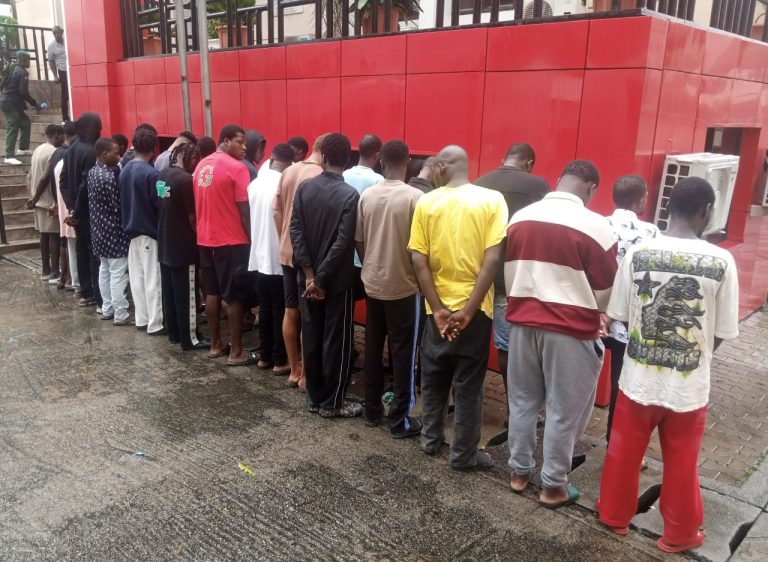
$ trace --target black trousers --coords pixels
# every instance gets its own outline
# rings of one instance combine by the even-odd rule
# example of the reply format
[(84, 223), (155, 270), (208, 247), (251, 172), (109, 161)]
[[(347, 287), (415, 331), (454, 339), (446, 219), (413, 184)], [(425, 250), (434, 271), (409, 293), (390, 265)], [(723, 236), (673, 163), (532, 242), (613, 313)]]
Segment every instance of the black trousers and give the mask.
[(611, 350), (611, 388), (606, 436), (606, 441), (610, 441), (611, 430), (615, 408), (619, 392), (619, 380), (623, 366), (624, 355), (626, 348), (625, 344), (613, 338), (609, 337), (603, 340), (606, 349)]
[(437, 451), (444, 440), (444, 428), (452, 385), (455, 403), (453, 437), (450, 450), (449, 461), (452, 466), (470, 466), (476, 463), (477, 449), (481, 434), (483, 391), (491, 337), (491, 319), (482, 312), (478, 310), (467, 328), (452, 342), (442, 338), (432, 315), (428, 317), (421, 344), (422, 372), (422, 448)]
[(163, 317), (169, 340), (175, 343), (179, 343), (184, 350), (192, 349), (199, 341), (199, 334), (197, 330), (196, 307), (196, 290), (195, 286), (196, 270), (195, 265), (181, 266), (170, 266), (160, 263)]
[(300, 297), (300, 302), (304, 371), (306, 379), (306, 393), (308, 404), (313, 407), (332, 409), (341, 407), (343, 402), (350, 376), (353, 336), (353, 291), (351, 287), (341, 293), (327, 296), (322, 301), (310, 301)]
[(68, 75), (67, 71), (58, 71), (59, 81), (60, 79), (61, 95), (61, 103), (62, 115), (63, 121), (67, 121), (70, 119), (69, 112), (69, 98)]
[(260, 359), (280, 366), (285, 365), (288, 361), (282, 331), (282, 325), (285, 309), (285, 302), (282, 275), (268, 275), (257, 272), (256, 279), (256, 286), (259, 304), (259, 325), (260, 345), (259, 349)]
[(387, 339), (389, 344), (389, 361), (392, 368), (394, 398), (390, 406), (388, 414), (389, 427), (394, 432), (406, 430), (410, 427), (409, 415), (415, 403), (415, 365), (420, 299), (418, 294), (403, 299), (387, 301), (367, 297), (365, 336), (365, 414), (368, 419), (374, 420), (380, 418), (383, 414), (382, 396), (385, 384), (385, 371), (383, 361), (384, 344)]
[(75, 228), (76, 233), (77, 267), (81, 290), (80, 290), (82, 298), (95, 298), (100, 307), (102, 303), (99, 287), (99, 275), (100, 259), (94, 254), (92, 246), (90, 226), (89, 222), (82, 222)]

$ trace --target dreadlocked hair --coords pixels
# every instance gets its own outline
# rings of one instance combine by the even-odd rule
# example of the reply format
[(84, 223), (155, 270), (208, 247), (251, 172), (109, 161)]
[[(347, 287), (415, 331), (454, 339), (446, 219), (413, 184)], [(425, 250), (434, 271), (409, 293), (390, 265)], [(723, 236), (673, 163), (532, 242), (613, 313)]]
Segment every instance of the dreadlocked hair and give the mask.
[(195, 143), (183, 143), (176, 147), (172, 152), (170, 159), (171, 166), (176, 166), (176, 163), (179, 157), (181, 157), (182, 166), (187, 172), (192, 173), (199, 162), (201, 158), (200, 148)]

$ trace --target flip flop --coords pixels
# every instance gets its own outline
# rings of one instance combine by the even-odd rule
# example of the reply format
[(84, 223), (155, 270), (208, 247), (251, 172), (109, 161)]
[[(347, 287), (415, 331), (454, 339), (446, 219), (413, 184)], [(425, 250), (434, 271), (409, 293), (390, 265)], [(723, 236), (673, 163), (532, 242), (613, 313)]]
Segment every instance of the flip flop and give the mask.
[(230, 367), (237, 367), (253, 365), (257, 364), (258, 360), (258, 355), (254, 352), (249, 352), (247, 358), (244, 360), (234, 361), (228, 360), (226, 364)]
[[(277, 370), (273, 370), (272, 373), (275, 376), (285, 376), (289, 375), (291, 371), (290, 367), (288, 367), (283, 369)], [(296, 384), (298, 387), (298, 382)]]
[(213, 359), (219, 358), (229, 354), (231, 349), (231, 344), (227, 343), (222, 349), (222, 350), (217, 353), (214, 354), (208, 353), (208, 358)]
[[(614, 533), (620, 536), (627, 536), (629, 533), (629, 527), (627, 526), (622, 527), (614, 526), (608, 524), (601, 520), (598, 521), (607, 528)], [(599, 517), (600, 509), (600, 499), (598, 498), (595, 502), (595, 508)]]
[(659, 538), (656, 543), (657, 547), (661, 550), (667, 553), (678, 553), (694, 549), (700, 546), (704, 543), (705, 537), (703, 533), (699, 531), (696, 538), (689, 543), (676, 545), (665, 541), (663, 537)]
[(574, 503), (580, 498), (580, 493), (576, 487), (568, 483), (566, 487), (569, 498), (565, 500), (553, 503), (549, 503), (539, 500), (539, 504), (544, 507), (552, 510), (560, 508)]

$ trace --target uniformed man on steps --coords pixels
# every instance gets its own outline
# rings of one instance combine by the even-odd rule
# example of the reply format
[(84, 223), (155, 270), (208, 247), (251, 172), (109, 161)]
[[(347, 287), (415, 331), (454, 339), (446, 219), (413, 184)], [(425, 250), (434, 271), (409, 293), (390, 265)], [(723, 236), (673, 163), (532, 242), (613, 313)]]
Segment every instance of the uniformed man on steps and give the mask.
[[(28, 88), (28, 82), (29, 74), (27, 70), (30, 65), (30, 53), (20, 49), (17, 53), (17, 62), (13, 67), (3, 72), (2, 89), (0, 96), (0, 108), (6, 117), (6, 155), (3, 164), (10, 165), (19, 165), (23, 163), (14, 156), (31, 156), (30, 145), (31, 123), (25, 112), (28, 103), (38, 110), (43, 109), (30, 94)], [(19, 131), (21, 135), (19, 141), (19, 151), (16, 150), (16, 144)]]

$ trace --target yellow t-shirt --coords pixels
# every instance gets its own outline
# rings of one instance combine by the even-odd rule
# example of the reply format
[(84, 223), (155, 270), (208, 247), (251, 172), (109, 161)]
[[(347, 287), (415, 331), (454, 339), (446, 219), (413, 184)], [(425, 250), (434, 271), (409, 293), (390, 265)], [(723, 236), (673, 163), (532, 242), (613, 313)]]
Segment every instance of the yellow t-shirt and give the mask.
[[(489, 248), (499, 244), (505, 238), (508, 219), (508, 209), (501, 193), (471, 184), (458, 187), (442, 187), (427, 194), (420, 198), (415, 209), (408, 249), (427, 255), (437, 293), (443, 304), (450, 310), (459, 310), (466, 304), (474, 287), (483, 262), (484, 252)], [(489, 317), (493, 316), (493, 286), (479, 307)], [(432, 312), (428, 304), (428, 313)]]

